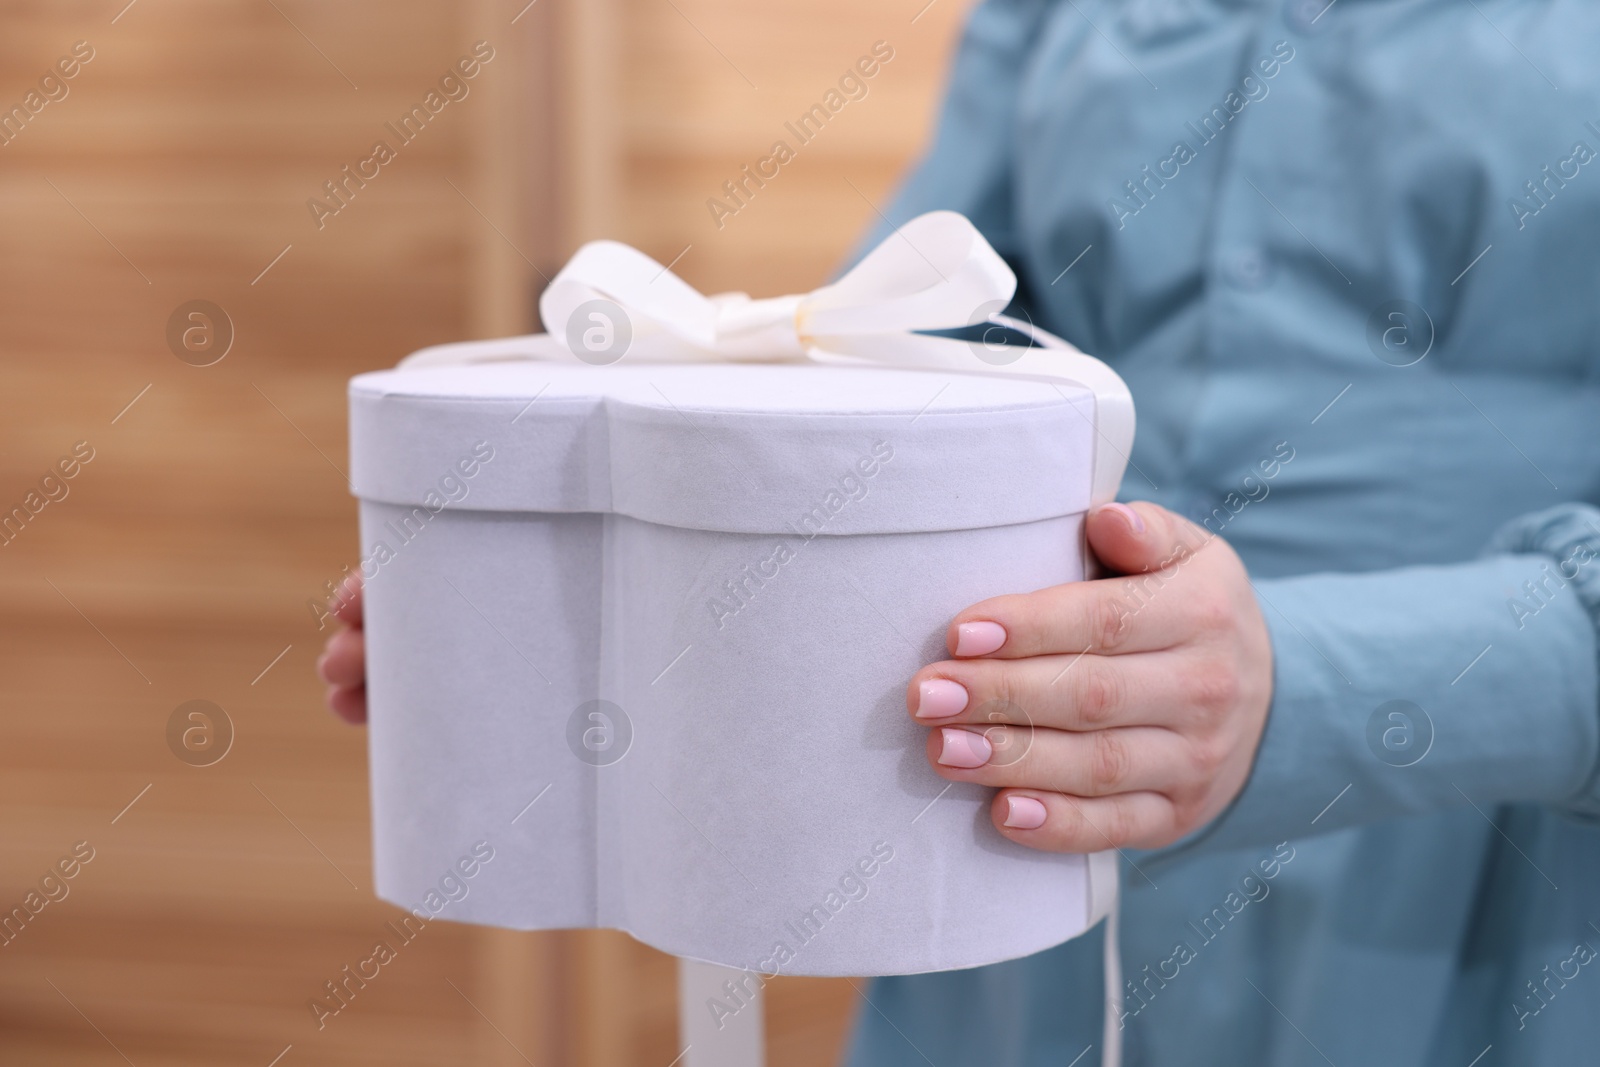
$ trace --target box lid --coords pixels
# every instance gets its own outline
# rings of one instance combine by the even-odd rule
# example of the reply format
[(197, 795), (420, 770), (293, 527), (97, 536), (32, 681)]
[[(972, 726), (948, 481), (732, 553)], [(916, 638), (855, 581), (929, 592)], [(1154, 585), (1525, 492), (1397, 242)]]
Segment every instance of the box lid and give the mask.
[(1073, 383), (944, 371), (815, 364), (572, 364), (527, 361), (387, 370), (360, 375), (350, 382), (352, 490), (363, 499), (420, 506), (502, 512), (608, 512), (685, 528), (743, 533), (876, 534), (979, 528), (1034, 521), (1088, 510), (1094, 461), (1096, 397)]

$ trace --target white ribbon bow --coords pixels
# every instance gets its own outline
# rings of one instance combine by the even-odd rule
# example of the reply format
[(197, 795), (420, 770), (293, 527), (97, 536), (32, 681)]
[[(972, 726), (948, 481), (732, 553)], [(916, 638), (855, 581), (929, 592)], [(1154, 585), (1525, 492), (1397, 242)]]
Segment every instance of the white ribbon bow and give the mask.
[[(1097, 505), (1114, 499), (1131, 450), (1135, 421), (1131, 394), (1116, 372), (1052, 334), (1001, 314), (1016, 291), (1016, 276), (967, 218), (955, 212), (935, 211), (906, 222), (836, 282), (804, 294), (754, 300), (742, 292), (705, 296), (639, 250), (614, 241), (595, 241), (582, 246), (547, 287), (540, 299), (541, 318), (557, 333), (434, 346), (408, 356), (400, 365), (410, 367), (520, 359), (613, 363), (624, 356), (635, 362), (774, 362), (807, 360), (1012, 376), (1077, 384), (1094, 392), (1096, 438), (1090, 501)], [(1029, 347), (963, 341), (918, 333), (981, 324), (1013, 328), (1033, 338)]]

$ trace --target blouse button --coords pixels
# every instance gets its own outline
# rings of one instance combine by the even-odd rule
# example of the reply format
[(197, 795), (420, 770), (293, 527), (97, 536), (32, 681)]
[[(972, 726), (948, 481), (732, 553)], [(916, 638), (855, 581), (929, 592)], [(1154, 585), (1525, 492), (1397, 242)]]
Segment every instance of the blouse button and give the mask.
[(1247, 291), (1256, 291), (1264, 288), (1271, 282), (1272, 268), (1271, 260), (1261, 248), (1251, 247), (1239, 251), (1229, 258), (1224, 265), (1224, 274), (1228, 282), (1235, 287)]

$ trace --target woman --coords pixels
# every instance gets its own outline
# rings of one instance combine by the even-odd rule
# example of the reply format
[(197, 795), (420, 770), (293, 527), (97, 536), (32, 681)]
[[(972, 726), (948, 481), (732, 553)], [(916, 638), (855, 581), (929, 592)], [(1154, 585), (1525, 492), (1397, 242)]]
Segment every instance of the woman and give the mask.
[[(1090, 542), (1119, 577), (975, 604), (951, 623), (951, 657), (910, 680), (907, 711), (930, 728), (928, 760), (946, 778), (997, 785), (993, 821), (1012, 840), (1049, 851), (1124, 850), (1123, 1039), (1129, 1065), (1378, 1064), (1429, 1067), (1585, 1062), (1600, 1041), (1600, 703), (1596, 648), (1600, 601), (1600, 404), (1594, 295), (1600, 283), (1600, 80), (1592, 61), (1600, 10), (1584, 4), (1383, 0), (1277, 4), (1191, 0), (987, 0), (972, 15), (935, 146), (888, 214), (893, 223), (939, 207), (967, 213), (1018, 270), (1020, 312), (1114, 365), (1133, 389), (1141, 424), (1122, 504), (1090, 517)], [(970, 971), (876, 980), (850, 1048), (851, 1064), (1092, 1064), (1100, 1058), (1100, 931), (1028, 959)], [(967, 713), (999, 694), (1028, 710), (1035, 729), (1026, 759), (995, 768)], [(357, 632), (333, 639), (323, 665), (337, 710), (360, 713), (361, 649)]]

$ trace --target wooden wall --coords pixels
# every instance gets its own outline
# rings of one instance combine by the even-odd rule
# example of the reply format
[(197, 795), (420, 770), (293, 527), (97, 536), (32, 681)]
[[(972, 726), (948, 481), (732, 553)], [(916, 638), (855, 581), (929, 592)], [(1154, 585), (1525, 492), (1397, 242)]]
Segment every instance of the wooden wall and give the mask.
[[(603, 234), (635, 242), (698, 285), (768, 294), (821, 283), (923, 142), (963, 2), (823, 0), (384, 0), (11, 0), (0, 9), (0, 104), (9, 110), (80, 40), (94, 53), (0, 151), (0, 506), (21, 505), (60, 458), (83, 441), (94, 455), (0, 550), (0, 909), (10, 910), (81, 840), (95, 855), (0, 953), (0, 1062), (63, 1064), (668, 1064), (677, 1053), (671, 961), (615, 933), (516, 934), (435, 923), (320, 1030), (306, 1002), (369, 948), (396, 910), (372, 899), (363, 735), (326, 714), (311, 670), (321, 637), (305, 604), (354, 557), (354, 509), (345, 487), (344, 379), (432, 342), (528, 329), (537, 286), (582, 239)], [(896, 56), (796, 159), (719, 229), (704, 204), (881, 39)], [(496, 49), (464, 100), (452, 102), (319, 229), (306, 204), (481, 39)], [(846, 982), (779, 980), (768, 1017), (773, 1064), (818, 1064), (834, 1058), (853, 1004)], [(173, 709), (196, 698), (219, 704), (234, 727), (231, 749), (210, 767), (181, 762), (166, 740)], [(220, 305), (232, 325), (232, 348), (210, 367), (179, 360), (166, 339), (173, 310), (197, 298)]]

